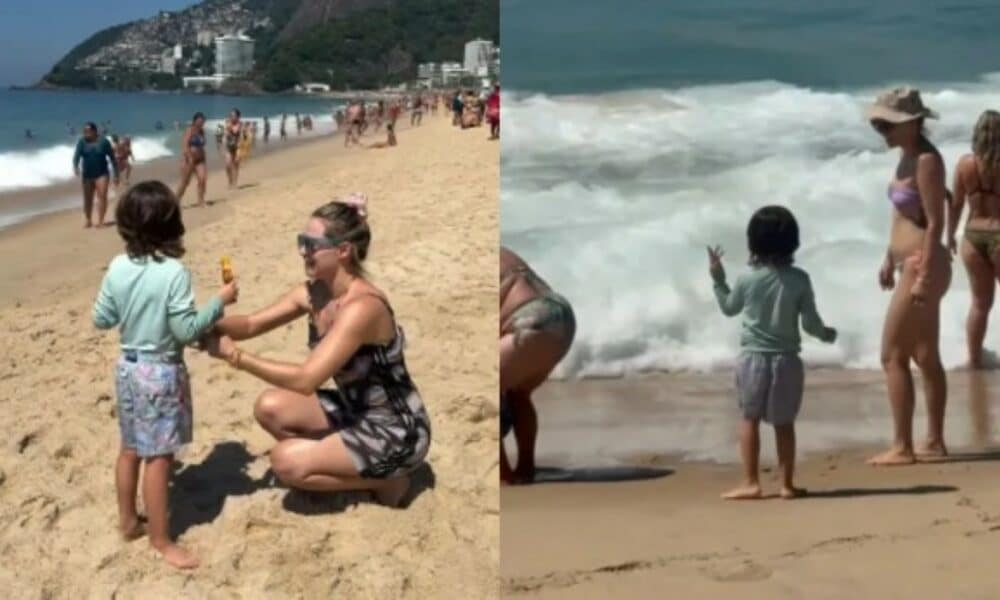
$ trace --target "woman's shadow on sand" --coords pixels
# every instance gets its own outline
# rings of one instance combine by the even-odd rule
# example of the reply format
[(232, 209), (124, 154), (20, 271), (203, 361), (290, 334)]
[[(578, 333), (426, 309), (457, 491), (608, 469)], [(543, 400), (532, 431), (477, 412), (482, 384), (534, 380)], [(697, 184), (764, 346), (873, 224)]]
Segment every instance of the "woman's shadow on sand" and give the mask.
[(572, 468), (550, 467), (540, 467), (536, 468), (535, 476), (531, 483), (535, 484), (554, 483), (601, 483), (643, 480), (660, 478), (672, 475), (674, 471), (670, 469), (632, 466), (607, 466), (605, 467), (576, 467)]
[[(288, 489), (281, 504), (287, 510), (301, 514), (329, 514), (338, 513), (363, 502), (372, 501), (371, 494), (366, 492), (351, 492), (331, 493), (307, 492), (286, 488), (273, 475), (270, 469), (258, 480), (248, 474), (249, 465), (258, 458), (247, 451), (244, 444), (233, 441), (226, 441), (215, 445), (207, 457), (199, 464), (183, 464), (179, 462), (172, 479), (169, 495), (171, 509), (170, 522), (171, 537), (177, 538), (192, 527), (214, 521), (219, 515), (228, 497), (248, 495), (262, 489), (275, 488)], [(411, 488), (401, 505), (406, 506), (426, 490), (435, 487), (435, 476), (430, 466), (426, 463), (411, 474)]]

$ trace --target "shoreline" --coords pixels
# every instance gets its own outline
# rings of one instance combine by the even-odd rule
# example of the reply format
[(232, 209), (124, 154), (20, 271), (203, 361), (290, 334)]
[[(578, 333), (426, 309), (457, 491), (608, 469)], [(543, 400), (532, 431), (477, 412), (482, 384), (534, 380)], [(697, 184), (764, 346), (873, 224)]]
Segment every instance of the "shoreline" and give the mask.
[[(628, 378), (546, 382), (534, 395), (540, 430), (536, 452), (538, 464), (565, 468), (662, 465), (680, 463), (732, 466), (740, 464), (736, 434), (739, 422), (731, 372), (662, 374)], [(886, 395), (884, 374), (879, 370), (809, 369), (802, 408), (796, 423), (799, 458), (809, 458), (831, 452), (885, 450), (891, 439), (891, 409)], [(948, 372), (949, 400), (945, 433), (950, 449), (969, 451), (1000, 445), (1000, 417), (994, 414), (992, 396), (1000, 396), (1000, 370), (981, 371), (959, 370)], [(917, 395), (914, 420), (914, 439), (920, 443), (925, 415), (919, 372), (913, 372)], [(771, 427), (762, 422), (761, 449), (763, 462), (775, 454)], [(507, 439), (513, 457), (511, 437)]]
[[(0, 239), (14, 228), (24, 225), (33, 220), (73, 210), (80, 211), (82, 206), (82, 194), (79, 180), (73, 177), (68, 180), (44, 186), (25, 188), (0, 193)], [(140, 164), (133, 165), (131, 183), (149, 179), (161, 179), (173, 188), (179, 183), (179, 168), (180, 154), (156, 158)], [(320, 142), (327, 138), (338, 138), (340, 131), (333, 131), (299, 136), (292, 135), (283, 143), (273, 132), (269, 145), (257, 140), (249, 159), (250, 163), (273, 154), (293, 150), (303, 145)], [(214, 144), (214, 136), (210, 136), (206, 158), (209, 165), (208, 173), (210, 181), (216, 177), (226, 178), (224, 159), (217, 151)], [(20, 214), (17, 209), (27, 210), (40, 204), (46, 206), (44, 211), (26, 215), (8, 224), (3, 223), (3, 218), (14, 218), (11, 214)], [(197, 198), (196, 179), (193, 178), (185, 194), (185, 204), (191, 203), (192, 195)], [(113, 217), (113, 208), (116, 198), (113, 184), (109, 184), (108, 201), (109, 205), (108, 218)], [(211, 199), (206, 193), (206, 203)]]

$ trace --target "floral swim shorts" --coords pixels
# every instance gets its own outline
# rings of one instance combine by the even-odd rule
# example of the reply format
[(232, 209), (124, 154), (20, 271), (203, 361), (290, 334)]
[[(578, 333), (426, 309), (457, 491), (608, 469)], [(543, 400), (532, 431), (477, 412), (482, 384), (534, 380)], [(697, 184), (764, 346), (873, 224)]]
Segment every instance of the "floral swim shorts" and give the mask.
[(126, 351), (116, 364), (116, 385), (119, 425), (123, 447), (135, 450), (140, 457), (151, 457), (172, 454), (192, 440), (192, 412), (189, 376), (183, 362), (170, 362)]

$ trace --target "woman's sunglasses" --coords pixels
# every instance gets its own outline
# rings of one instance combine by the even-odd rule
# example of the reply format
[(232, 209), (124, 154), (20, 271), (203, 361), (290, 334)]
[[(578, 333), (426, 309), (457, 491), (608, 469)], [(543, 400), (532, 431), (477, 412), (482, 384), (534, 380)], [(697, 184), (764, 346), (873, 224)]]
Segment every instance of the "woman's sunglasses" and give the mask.
[(331, 249), (337, 247), (345, 241), (337, 238), (320, 237), (316, 237), (301, 233), (297, 235), (297, 247), (301, 250), (310, 255), (320, 250)]
[(885, 134), (894, 128), (895, 124), (891, 122), (885, 120), (879, 119), (874, 119), (870, 121), (870, 123), (874, 130), (881, 134)]

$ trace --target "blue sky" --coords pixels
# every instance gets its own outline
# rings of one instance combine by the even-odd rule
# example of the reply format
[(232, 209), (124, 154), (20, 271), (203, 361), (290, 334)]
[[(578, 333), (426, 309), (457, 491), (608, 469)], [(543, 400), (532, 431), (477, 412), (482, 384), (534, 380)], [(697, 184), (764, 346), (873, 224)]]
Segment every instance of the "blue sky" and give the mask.
[(101, 1), (65, 0), (0, 0), (0, 40), (3, 40), (0, 55), (0, 86), (33, 84), (57, 61), (72, 48), (94, 33), (109, 26), (155, 15), (160, 10), (174, 10), (195, 4), (197, 0), (123, 0)]

